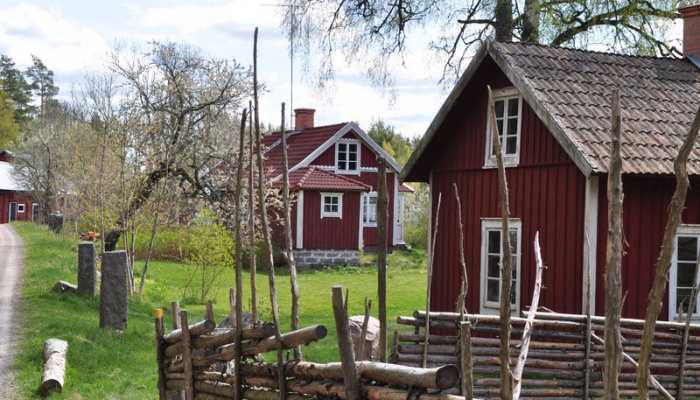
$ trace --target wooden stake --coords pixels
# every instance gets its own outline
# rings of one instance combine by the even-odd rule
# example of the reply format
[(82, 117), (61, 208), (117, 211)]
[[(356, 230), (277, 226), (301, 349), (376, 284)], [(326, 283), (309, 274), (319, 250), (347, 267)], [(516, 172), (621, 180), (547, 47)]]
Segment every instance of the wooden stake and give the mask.
[(357, 375), (357, 373), (348, 323), (347, 309), (345, 307), (343, 299), (342, 286), (332, 286), (332, 293), (333, 307), (336, 325), (338, 344), (343, 370), (345, 389), (346, 395), (348, 400), (358, 400), (362, 399), (362, 393)]
[[(299, 291), (296, 266), (293, 251), (293, 244), (291, 224), (292, 222), (291, 215), (290, 192), (288, 161), (285, 124), (285, 103), (281, 104), (281, 120), (282, 152), (283, 164), (282, 168), (283, 176), (283, 197), (284, 215), (285, 237), (285, 259), (290, 272), (291, 296), (291, 331), (297, 330), (299, 325)], [(297, 346), (294, 350), (294, 359), (301, 360), (302, 356), (301, 347)]]
[(154, 314), (155, 324), (156, 351), (158, 370), (158, 380), (159, 400), (166, 400), (165, 378), (164, 361), (165, 360), (164, 353), (164, 343), (163, 338), (164, 332), (163, 313), (163, 309), (160, 308), (155, 310)]
[(459, 234), (460, 263), (462, 270), (462, 283), (457, 305), (457, 312), (464, 316), (466, 309), (465, 304), (468, 291), (468, 278), (466, 266), (464, 246), (464, 232), (461, 209), (461, 203), (456, 183), (453, 184), (455, 193), (458, 214)]
[(262, 225), (262, 231), (266, 254), (265, 253), (267, 263), (272, 314), (275, 327), (275, 335), (277, 342), (277, 358), (279, 370), (278, 380), (279, 388), (280, 400), (285, 400), (286, 396), (285, 378), (282, 372), (284, 363), (283, 350), (284, 350), (280, 332), (279, 315), (279, 310), (276, 291), (275, 276), (275, 271), (271, 238), (266, 205), (265, 183), (261, 137), (259, 118), (257, 70), (257, 43), (258, 29), (256, 26), (254, 38), (254, 90), (256, 139), (258, 170), (258, 194), (259, 208)]
[(541, 286), (542, 288), (542, 275), (544, 267), (541, 256), (539, 240), (539, 232), (537, 232), (534, 241), (536, 265), (537, 265), (535, 284), (532, 301), (528, 312), (527, 319), (523, 332), (520, 352), (517, 364), (513, 374), (514, 387), (513, 392), (513, 399), (518, 400), (520, 396), (522, 381), (523, 370), (527, 359), (532, 332), (534, 328), (534, 320), (539, 301)]
[(179, 316), (180, 310), (179, 301), (175, 301), (171, 303), (172, 308), (173, 326), (173, 330), (176, 330), (181, 328), (180, 315)]
[(656, 267), (655, 277), (649, 297), (639, 361), (640, 366), (637, 372), (637, 385), (640, 399), (644, 400), (648, 399), (647, 381), (650, 374), (649, 367), (651, 360), (651, 348), (656, 324), (662, 305), (666, 289), (666, 283), (674, 252), (677, 230), (680, 223), (689, 184), (687, 169), (687, 160), (696, 143), (700, 126), (700, 107), (699, 107), (685, 140), (674, 163), (674, 170), (676, 177), (676, 189), (669, 205), (669, 216), (664, 234), (660, 255)]
[(435, 242), (438, 230), (441, 201), (441, 192), (438, 195), (438, 201), (436, 210), (435, 227), (433, 233), (431, 248), (431, 256), (428, 264), (427, 281), (426, 311), (426, 325), (424, 335), (424, 348), (422, 365), (424, 369), (427, 366), (428, 350), (428, 343), (430, 335), (429, 333), (430, 329), (430, 311), (431, 307), (430, 304), (432, 281), (433, 266)]
[(187, 311), (182, 310), (180, 314), (181, 323), (183, 324), (181, 337), (183, 352), (184, 377), (185, 383), (185, 400), (194, 400), (194, 379), (192, 361), (191, 340), (187, 316)]
[(471, 346), (472, 346), (471, 339), (471, 323), (468, 321), (460, 321), (460, 347), (461, 393), (466, 399), (471, 400), (473, 399), (473, 394), (474, 390), (473, 383), (473, 366)]
[(356, 360), (363, 360), (364, 352), (364, 346), (366, 338), (369, 319), (370, 317), (371, 306), (372, 302), (365, 297), (365, 312), (363, 322), (361, 329), (361, 333), (360, 338), (358, 345), (358, 354), (355, 355)]
[(386, 176), (386, 160), (380, 157), (377, 158), (378, 170), (378, 181), (377, 188), (378, 192), (377, 207), (377, 213), (378, 269), (378, 291), (379, 313), (380, 328), (379, 349), (379, 358), (381, 362), (386, 362), (387, 334), (386, 290), (386, 267), (387, 245), (388, 204), (388, 198)]
[(512, 252), (510, 242), (509, 220), (510, 216), (508, 187), (506, 178), (501, 145), (495, 111), (495, 105), (492, 92), (489, 85), (488, 94), (494, 148), (497, 164), (502, 224), (501, 234), (503, 257), (501, 261), (501, 291), (500, 295), (501, 341), (501, 351), (500, 355), (501, 369), (501, 397), (505, 400), (512, 400), (512, 386), (510, 364), (510, 339), (511, 329), (510, 325), (511, 309), (512, 271)]
[(586, 240), (588, 243), (589, 254), (588, 261), (589, 265), (587, 269), (588, 277), (586, 288), (586, 300), (585, 309), (586, 311), (585, 344), (584, 375), (584, 387), (583, 389), (584, 399), (589, 399), (590, 381), (591, 345), (592, 321), (591, 298), (591, 283), (594, 274), (591, 268), (591, 261), (594, 256), (590, 243), (590, 239), (586, 231)]
[[(249, 144), (249, 175), (248, 198), (248, 205), (249, 219), (248, 223), (249, 237), (249, 251), (251, 298), (251, 311), (253, 324), (257, 324), (258, 319), (257, 298), (257, 288), (256, 277), (257, 271), (255, 231), (255, 214), (254, 173), (255, 169), (254, 156), (254, 144), (255, 144), (252, 120), (253, 113), (249, 113), (249, 131), (250, 135)], [(252, 103), (249, 101), (249, 109), (252, 109)]]

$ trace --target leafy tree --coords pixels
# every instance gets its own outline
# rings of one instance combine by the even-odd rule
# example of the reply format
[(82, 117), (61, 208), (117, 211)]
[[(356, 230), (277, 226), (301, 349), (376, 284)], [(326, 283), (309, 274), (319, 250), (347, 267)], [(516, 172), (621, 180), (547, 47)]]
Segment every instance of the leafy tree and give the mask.
[(197, 49), (171, 42), (154, 42), (150, 51), (143, 54), (126, 55), (116, 50), (111, 54), (108, 67), (116, 76), (120, 90), (116, 97), (121, 98), (116, 116), (118, 127), (114, 130), (119, 137), (123, 174), (133, 173), (133, 191), (123, 199), (122, 212), (113, 229), (105, 238), (105, 250), (113, 250), (131, 218), (149, 199), (160, 182), (172, 179), (189, 196), (216, 196), (221, 190), (208, 173), (226, 156), (234, 153), (231, 149), (233, 145), (233, 115), (251, 91), (251, 71), (232, 61), (212, 59), (202, 56)]
[(613, 51), (637, 54), (680, 55), (679, 50), (665, 41), (668, 26), (676, 17), (676, 9), (688, 0), (574, 0), (570, 1), (548, 0), (397, 0), (393, 1), (373, 0), (283, 0), (281, 8), (284, 14), (283, 25), (293, 44), (293, 51), (308, 60), (313, 51), (323, 56), (316, 75), (319, 83), (334, 77), (333, 53), (341, 53), (348, 64), (357, 65), (363, 63), (364, 72), (375, 86), (392, 89), (394, 80), (391, 70), (401, 65), (410, 41), (429, 39), (429, 46), (443, 65), (443, 80), (449, 82), (460, 75), (475, 47), (491, 34), (499, 41), (517, 40), (523, 42), (582, 48), (603, 43)]
[(0, 78), (4, 90), (12, 101), (14, 106), (14, 119), (20, 125), (24, 125), (31, 120), (32, 115), (36, 112), (36, 107), (31, 104), (32, 100), (32, 94), (30, 85), (26, 80), (22, 72), (15, 67), (15, 64), (9, 56), (5, 55), (0, 55)]
[(39, 117), (44, 117), (49, 108), (54, 105), (57, 105), (57, 101), (55, 98), (59, 91), (59, 87), (54, 84), (54, 75), (53, 71), (48, 69), (40, 59), (36, 56), (32, 54), (32, 59), (33, 65), (26, 69), (26, 74), (30, 82), (29, 86), (31, 90), (39, 99)]
[(17, 139), (19, 135), (19, 124), (15, 121), (14, 116), (15, 109), (14, 109), (12, 101), (5, 91), (0, 88), (0, 150), (12, 147), (13, 144)]
[(393, 126), (387, 125), (382, 119), (374, 121), (370, 127), (368, 135), (386, 151), (396, 161), (401, 165), (405, 165), (412, 152), (412, 148), (410, 144), (410, 140), (395, 131)]

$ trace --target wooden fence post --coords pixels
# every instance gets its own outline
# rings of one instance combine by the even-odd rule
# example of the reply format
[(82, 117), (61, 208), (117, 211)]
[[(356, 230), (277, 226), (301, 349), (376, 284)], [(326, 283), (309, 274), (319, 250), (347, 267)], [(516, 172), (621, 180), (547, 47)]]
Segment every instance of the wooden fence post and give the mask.
[(460, 341), (459, 345), (460, 351), (461, 393), (465, 398), (469, 400), (473, 399), (473, 365), (471, 347), (471, 323), (468, 321), (460, 321)]
[(180, 311), (180, 318), (182, 326), (182, 336), (181, 338), (184, 367), (185, 395), (185, 400), (194, 400), (194, 384), (192, 362), (192, 353), (190, 332), (188, 322), (187, 311)]
[(159, 308), (155, 310), (155, 322), (156, 344), (156, 349), (158, 372), (158, 380), (159, 400), (166, 400), (165, 376), (164, 365), (164, 351), (163, 338), (164, 334), (163, 313), (163, 309)]
[(357, 375), (357, 373), (348, 323), (347, 309), (343, 300), (342, 286), (332, 286), (332, 300), (335, 319), (337, 332), (338, 345), (344, 373), (344, 382), (346, 395), (348, 400), (358, 400), (362, 399), (359, 381)]

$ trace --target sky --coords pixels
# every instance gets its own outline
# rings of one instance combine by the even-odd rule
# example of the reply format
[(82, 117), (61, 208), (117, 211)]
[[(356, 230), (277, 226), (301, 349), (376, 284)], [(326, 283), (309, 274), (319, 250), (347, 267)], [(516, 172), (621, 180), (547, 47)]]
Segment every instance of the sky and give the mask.
[(396, 81), (398, 96), (393, 102), (370, 84), (357, 70), (340, 62), (331, 96), (319, 96), (301, 73), (301, 60), (296, 60), (292, 83), (288, 42), (280, 26), (281, 18), (276, 0), (129, 0), (117, 1), (49, 0), (0, 0), (0, 53), (10, 56), (21, 71), (31, 64), (31, 55), (37, 55), (55, 75), (55, 82), (60, 88), (59, 97), (69, 98), (72, 89), (78, 87), (86, 75), (103, 69), (108, 50), (118, 43), (135, 43), (147, 48), (147, 42), (154, 40), (171, 40), (196, 46), (205, 54), (217, 58), (233, 59), (245, 65), (253, 65), (253, 28), (258, 27), (258, 78), (270, 90), (260, 98), (260, 120), (279, 126), (281, 103), (286, 102), (286, 108), (316, 108), (315, 121), (316, 126), (351, 121), (358, 122), (362, 129), (368, 130), (372, 122), (380, 119), (400, 133), (411, 137), (423, 134), (447, 95), (438, 82), (442, 70), (428, 61), (427, 48), (416, 47), (406, 61), (406, 68), (397, 72)]

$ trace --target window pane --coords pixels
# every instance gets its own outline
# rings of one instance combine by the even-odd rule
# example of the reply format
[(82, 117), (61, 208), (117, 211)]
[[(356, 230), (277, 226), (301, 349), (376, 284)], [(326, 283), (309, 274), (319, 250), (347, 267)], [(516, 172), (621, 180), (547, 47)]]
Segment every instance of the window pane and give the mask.
[[(678, 310), (679, 308), (683, 311), (680, 312), (687, 313), (691, 294), (691, 289), (677, 289), (675, 310)], [(681, 306), (682, 304), (682, 308), (680, 308)]]
[(510, 242), (511, 250), (514, 254), (518, 252), (518, 247), (517, 249), (518, 243), (518, 235), (517, 231), (512, 230), (514, 231), (510, 231), (509, 238)]
[(511, 304), (516, 304), (516, 292), (517, 294), (516, 283), (518, 283), (514, 281), (512, 282), (511, 293)]
[(500, 278), (500, 257), (496, 255), (491, 255), (489, 256), (488, 257), (488, 277), (495, 278)]
[(517, 117), (513, 118), (509, 118), (507, 121), (507, 130), (506, 132), (508, 136), (512, 136), (517, 135), (517, 125), (518, 121)]
[(503, 100), (499, 100), (494, 102), (495, 112), (497, 118), (502, 118), (504, 113), (504, 102)]
[(695, 277), (695, 263), (683, 263), (679, 262), (677, 268), (677, 286), (682, 287), (692, 287)]
[(338, 147), (339, 153), (344, 154), (347, 150), (347, 144), (345, 143), (338, 143)]
[(678, 236), (678, 246), (677, 259), (685, 261), (695, 261), (697, 256), (698, 248), (698, 238), (696, 237)]
[(518, 108), (519, 102), (519, 98), (513, 98), (508, 100), (508, 115), (511, 116), (517, 116), (519, 107)]
[(489, 301), (498, 302), (499, 300), (500, 286), (499, 288), (500, 282), (497, 280), (489, 279), (487, 282), (487, 301)]
[(505, 145), (505, 154), (516, 154), (517, 152), (517, 136), (512, 136), (514, 137), (509, 137)]
[(501, 245), (500, 240), (500, 231), (495, 230), (491, 230), (487, 232), (488, 238), (488, 254), (500, 254)]

